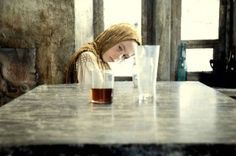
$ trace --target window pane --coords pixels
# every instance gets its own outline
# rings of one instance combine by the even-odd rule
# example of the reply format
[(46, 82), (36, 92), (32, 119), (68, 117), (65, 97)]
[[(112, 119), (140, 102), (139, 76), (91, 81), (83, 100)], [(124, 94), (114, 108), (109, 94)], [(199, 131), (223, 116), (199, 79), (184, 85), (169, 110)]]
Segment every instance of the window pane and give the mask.
[(104, 0), (104, 22), (105, 28), (106, 28), (113, 24), (118, 23), (127, 22), (136, 25), (140, 33), (141, 31), (141, 0)]
[(182, 7), (181, 28), (181, 39), (184, 40), (191, 40), (210, 39), (218, 39), (218, 34), (219, 14), (219, 8), (220, 0), (182, 0)]
[[(104, 0), (104, 21), (105, 29), (114, 24), (127, 22), (135, 25), (137, 28), (140, 34), (141, 34), (141, 0)], [(124, 61), (117, 63), (109, 63), (116, 76), (131, 76), (132, 74), (132, 68), (134, 60), (131, 58)]]
[(212, 71), (212, 69), (209, 62), (213, 57), (213, 49), (209, 48), (204, 48), (206, 49), (186, 49), (186, 59), (187, 71), (190, 72), (194, 72), (199, 71), (197, 72), (206, 71)]

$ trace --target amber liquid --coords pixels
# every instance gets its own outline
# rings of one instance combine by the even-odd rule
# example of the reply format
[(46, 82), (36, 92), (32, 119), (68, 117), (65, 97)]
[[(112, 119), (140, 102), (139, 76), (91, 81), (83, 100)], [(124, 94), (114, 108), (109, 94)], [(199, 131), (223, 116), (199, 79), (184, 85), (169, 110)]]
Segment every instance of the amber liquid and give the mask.
[(92, 99), (92, 103), (101, 104), (111, 104), (112, 102), (112, 95), (113, 89), (109, 88), (92, 88), (91, 95)]

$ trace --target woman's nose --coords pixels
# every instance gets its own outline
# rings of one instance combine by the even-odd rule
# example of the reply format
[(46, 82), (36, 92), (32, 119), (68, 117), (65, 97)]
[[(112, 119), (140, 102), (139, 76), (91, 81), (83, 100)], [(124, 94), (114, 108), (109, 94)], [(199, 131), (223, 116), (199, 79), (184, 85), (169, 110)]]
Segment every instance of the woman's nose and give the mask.
[(116, 60), (114, 61), (118, 61), (122, 60), (124, 54), (122, 53), (120, 53), (116, 55), (114, 59)]

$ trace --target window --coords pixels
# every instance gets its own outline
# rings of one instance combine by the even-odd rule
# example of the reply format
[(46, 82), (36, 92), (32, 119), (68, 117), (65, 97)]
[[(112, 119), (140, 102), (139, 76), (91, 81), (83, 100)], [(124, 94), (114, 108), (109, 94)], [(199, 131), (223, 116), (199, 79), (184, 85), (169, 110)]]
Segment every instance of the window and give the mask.
[[(200, 40), (217, 40), (219, 37), (218, 28), (219, 30), (219, 14), (220, 0), (182, 0), (182, 5), (181, 28), (181, 40), (194, 40), (197, 42), (193, 42), (193, 44), (195, 43), (199, 44), (197, 41)], [(199, 47), (195, 49), (187, 49), (186, 52), (186, 59), (187, 67), (188, 71), (195, 72), (207, 71), (211, 71), (212, 69), (210, 66), (209, 62), (213, 57), (213, 47), (211, 48), (203, 48), (205, 47), (199, 48)], [(203, 43), (205, 42), (200, 42)]]
[(211, 48), (206, 48), (202, 49), (186, 49), (186, 57), (187, 71), (190, 72), (194, 72), (211, 71), (212, 69), (210, 65), (209, 60), (212, 59), (213, 55), (213, 49)]
[[(114, 24), (119, 23), (127, 22), (135, 25), (137, 28), (140, 34), (141, 34), (141, 0), (104, 0), (104, 23), (105, 29)], [(132, 57), (128, 59), (121, 62), (116, 63), (109, 63), (115, 74), (115, 76), (123, 76), (123, 77), (132, 75), (132, 67), (134, 60)]]
[(219, 17), (219, 0), (182, 0), (182, 7), (181, 28), (181, 39), (184, 40), (195, 40), (214, 39), (218, 39), (218, 35)]

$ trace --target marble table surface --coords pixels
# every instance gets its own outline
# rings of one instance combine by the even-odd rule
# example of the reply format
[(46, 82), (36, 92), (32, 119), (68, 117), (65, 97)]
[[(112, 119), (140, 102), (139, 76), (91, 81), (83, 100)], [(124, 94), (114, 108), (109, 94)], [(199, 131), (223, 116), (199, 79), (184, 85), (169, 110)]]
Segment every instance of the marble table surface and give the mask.
[(80, 151), (94, 155), (101, 155), (105, 154), (114, 155), (132, 155), (136, 152), (145, 155), (153, 154), (160, 155), (173, 152), (183, 154), (190, 152), (197, 154), (209, 153), (210, 148), (214, 152), (218, 152), (232, 151), (236, 153), (236, 101), (214, 89), (196, 81), (176, 82), (163, 81), (157, 83), (156, 101), (139, 103), (138, 100), (138, 89), (133, 87), (132, 82), (115, 82), (114, 99), (112, 105), (97, 105), (89, 103), (89, 90), (82, 88), (76, 84), (41, 85), (37, 87), (0, 108), (0, 155), (12, 153), (18, 154), (22, 152), (26, 155), (35, 151), (39, 151), (50, 147), (59, 153), (63, 151), (67, 154), (68, 150), (74, 154)]

